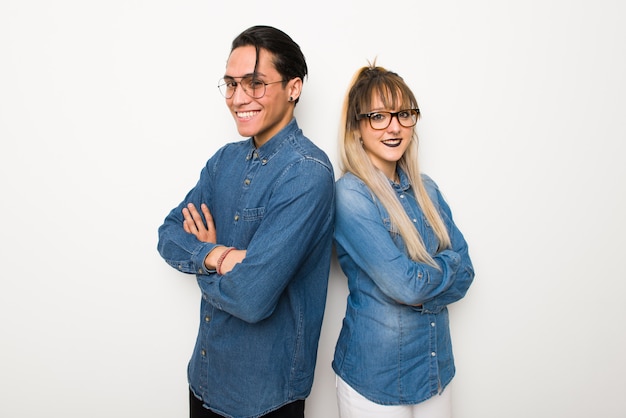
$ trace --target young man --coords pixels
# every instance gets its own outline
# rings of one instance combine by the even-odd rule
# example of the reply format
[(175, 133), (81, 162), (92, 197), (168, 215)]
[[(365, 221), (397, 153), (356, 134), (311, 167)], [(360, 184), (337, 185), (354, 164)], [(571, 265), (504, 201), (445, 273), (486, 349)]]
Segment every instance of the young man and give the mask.
[(188, 369), (191, 417), (304, 417), (304, 400), (311, 390), (325, 302), (330, 264), (334, 210), (334, 174), (327, 155), (303, 135), (294, 116), (294, 108), (299, 99), (307, 69), (305, 59), (298, 45), (282, 31), (266, 26), (255, 26), (244, 31), (234, 40), (220, 89), (233, 116), (239, 133), (249, 139), (225, 145), (207, 161), (197, 184), (167, 217), (159, 230), (158, 250), (167, 263), (181, 272), (195, 274), (202, 293), (199, 334)]

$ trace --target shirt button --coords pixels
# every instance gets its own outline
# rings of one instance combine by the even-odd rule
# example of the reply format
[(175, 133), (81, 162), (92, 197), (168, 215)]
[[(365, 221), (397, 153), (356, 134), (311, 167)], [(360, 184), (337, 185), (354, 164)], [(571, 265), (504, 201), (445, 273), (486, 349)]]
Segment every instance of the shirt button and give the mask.
[(238, 221), (239, 219), (239, 215), (235, 215), (234, 218), (235, 221)]
[(400, 196), (401, 199), (404, 199), (405, 196), (402, 194)]
[(267, 159), (263, 159), (262, 162), (264, 164), (268, 163), (267, 162)]
[(206, 356), (206, 352), (203, 348), (203, 350), (201, 350), (201, 354), (203, 357)]
[(431, 352), (431, 357), (435, 357), (436, 355), (436, 353), (435, 352)]
[(210, 322), (211, 319), (210, 316), (207, 315), (207, 317), (206, 315), (204, 319), (206, 323), (207, 321), (207, 323)]
[(430, 326), (431, 324), (431, 327), (435, 327), (436, 326), (435, 322), (431, 322)]
[(245, 185), (249, 185), (250, 183), (250, 179), (246, 179), (244, 182)]

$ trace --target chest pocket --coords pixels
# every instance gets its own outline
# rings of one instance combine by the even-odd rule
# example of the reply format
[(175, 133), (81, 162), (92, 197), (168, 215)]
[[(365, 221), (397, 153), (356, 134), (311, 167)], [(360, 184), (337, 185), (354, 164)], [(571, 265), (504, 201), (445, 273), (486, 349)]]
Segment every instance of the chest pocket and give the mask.
[(249, 222), (259, 221), (262, 220), (265, 212), (265, 207), (259, 207), (257, 208), (249, 208), (243, 209), (242, 216), (243, 214), (243, 220)]
[(405, 251), (406, 247), (403, 240), (401, 236), (398, 232), (393, 230), (390, 219), (389, 217), (382, 218), (383, 223), (394, 243), (400, 250)]

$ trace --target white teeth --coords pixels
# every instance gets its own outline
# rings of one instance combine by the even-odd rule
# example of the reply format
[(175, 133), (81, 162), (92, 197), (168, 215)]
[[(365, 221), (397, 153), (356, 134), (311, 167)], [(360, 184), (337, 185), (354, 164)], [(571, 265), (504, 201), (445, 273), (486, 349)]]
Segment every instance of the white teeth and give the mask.
[(255, 111), (250, 111), (246, 112), (237, 112), (237, 116), (241, 118), (250, 118), (257, 114), (259, 112)]

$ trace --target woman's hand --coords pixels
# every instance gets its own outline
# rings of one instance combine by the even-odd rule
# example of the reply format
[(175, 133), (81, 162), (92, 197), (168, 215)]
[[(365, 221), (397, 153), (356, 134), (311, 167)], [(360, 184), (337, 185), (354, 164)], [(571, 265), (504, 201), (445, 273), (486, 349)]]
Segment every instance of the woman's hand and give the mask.
[(201, 209), (206, 221), (206, 226), (200, 214), (193, 203), (189, 203), (186, 208), (183, 208), (182, 213), (184, 218), (183, 225), (184, 230), (188, 233), (195, 235), (198, 240), (202, 242), (212, 243), (216, 243), (216, 231), (213, 219), (208, 207), (205, 203), (201, 204)]

